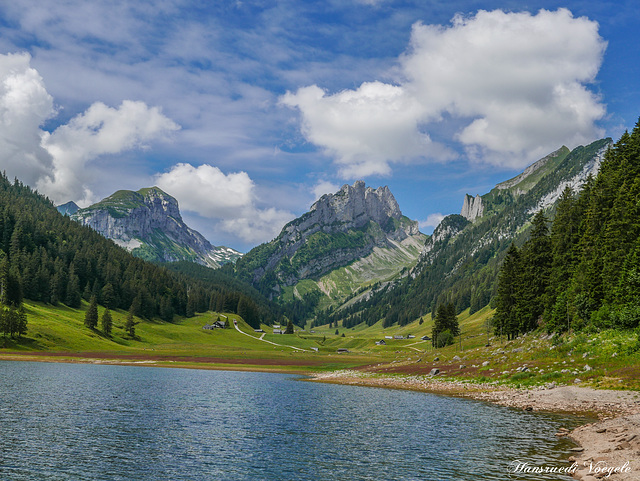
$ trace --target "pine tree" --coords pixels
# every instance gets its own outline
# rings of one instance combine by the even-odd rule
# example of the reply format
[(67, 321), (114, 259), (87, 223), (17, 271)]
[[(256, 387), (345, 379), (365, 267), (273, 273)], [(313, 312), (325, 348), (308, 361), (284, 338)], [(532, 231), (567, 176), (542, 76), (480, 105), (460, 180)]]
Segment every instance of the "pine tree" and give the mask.
[(547, 225), (548, 221), (542, 211), (538, 211), (532, 222), (532, 229), (529, 240), (525, 243), (521, 251), (521, 271), (527, 286), (521, 289), (518, 304), (518, 330), (520, 334), (536, 329), (544, 312), (549, 290), (552, 257), (551, 242)]
[(19, 336), (27, 334), (27, 322), (28, 324), (26, 312), (23, 305), (20, 305), (16, 312), (17, 329), (16, 330)]
[(77, 308), (81, 306), (81, 296), (79, 288), (79, 281), (78, 277), (74, 273), (70, 278), (67, 286), (65, 304), (70, 307)]
[(195, 316), (196, 308), (196, 300), (194, 296), (190, 294), (187, 302), (186, 311), (185, 317), (190, 318)]
[(445, 304), (443, 303), (438, 305), (434, 319), (434, 325), (432, 329), (432, 345), (439, 348), (453, 343), (454, 337), (460, 334), (459, 326), (455, 312), (455, 307), (453, 303)]
[(107, 307), (104, 312), (101, 318), (101, 327), (103, 332), (106, 336), (110, 336), (112, 331), (112, 325), (113, 323), (109, 308)]
[(84, 322), (85, 326), (91, 329), (96, 329), (98, 322), (98, 317), (97, 300), (95, 296), (92, 296), (90, 302), (89, 306), (85, 314)]
[(173, 322), (174, 312), (173, 306), (171, 300), (168, 296), (163, 296), (160, 301), (159, 312), (161, 319), (167, 322)]
[(103, 305), (108, 308), (113, 308), (116, 304), (116, 296), (114, 288), (111, 283), (107, 283), (101, 290), (100, 297)]
[(135, 325), (137, 324), (134, 320), (134, 316), (132, 310), (130, 309), (127, 315), (124, 327), (125, 332), (132, 338), (135, 338)]
[(287, 326), (285, 331), (284, 334), (294, 334), (294, 329), (293, 322), (290, 320), (288, 320)]
[(495, 300), (496, 312), (493, 319), (493, 322), (496, 335), (507, 335), (510, 339), (518, 335), (518, 314), (520, 298), (521, 284), (521, 266), (520, 253), (514, 243), (512, 243), (507, 253), (499, 274), (497, 291)]

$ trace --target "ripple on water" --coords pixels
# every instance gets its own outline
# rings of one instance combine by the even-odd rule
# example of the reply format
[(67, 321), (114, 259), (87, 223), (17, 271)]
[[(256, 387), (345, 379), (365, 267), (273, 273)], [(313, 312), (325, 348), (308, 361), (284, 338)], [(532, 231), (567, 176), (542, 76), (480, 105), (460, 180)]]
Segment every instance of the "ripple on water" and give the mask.
[(0, 479), (17, 480), (257, 480), (264, 479), (319, 480), (403, 480), (420, 479), (459, 480), (549, 479), (548, 475), (509, 478), (509, 464), (516, 459), (543, 466), (565, 466), (571, 441), (556, 438), (557, 428), (576, 426), (581, 420), (568, 416), (531, 414), (478, 402), (415, 392), (301, 382), (288, 375), (262, 373), (167, 369), (143, 367), (15, 362), (0, 362), (2, 393), (0, 400)]

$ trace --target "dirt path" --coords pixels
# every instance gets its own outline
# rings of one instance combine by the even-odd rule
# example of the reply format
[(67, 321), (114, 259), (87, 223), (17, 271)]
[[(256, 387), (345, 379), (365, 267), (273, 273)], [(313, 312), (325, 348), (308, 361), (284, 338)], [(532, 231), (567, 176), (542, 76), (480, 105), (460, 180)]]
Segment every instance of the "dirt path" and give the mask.
[(270, 341), (263, 339), (263, 338), (266, 333), (261, 335), (260, 337), (256, 337), (244, 332), (244, 331), (240, 330), (238, 324), (234, 322), (234, 326), (237, 331), (253, 339), (271, 344), (276, 346), (292, 348), (292, 349), (305, 352), (310, 352), (310, 351), (297, 347), (288, 345), (280, 344)]

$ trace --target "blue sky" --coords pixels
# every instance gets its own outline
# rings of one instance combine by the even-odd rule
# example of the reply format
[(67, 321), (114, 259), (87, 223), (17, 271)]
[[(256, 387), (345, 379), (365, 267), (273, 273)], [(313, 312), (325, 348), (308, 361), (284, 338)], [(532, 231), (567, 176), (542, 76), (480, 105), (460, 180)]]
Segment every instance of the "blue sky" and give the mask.
[(626, 128), (632, 128), (640, 115), (640, 44), (637, 40), (640, 14), (633, 1), (396, 1), (392, 0), (264, 1), (78, 1), (0, 0), (0, 167), (60, 203), (71, 199), (85, 206), (116, 191), (158, 185), (179, 200), (184, 219), (213, 243), (245, 251), (274, 237), (286, 222), (304, 213), (319, 196), (362, 178), (369, 186), (389, 185), (406, 216), (420, 221), (423, 232), (429, 233), (442, 215), (459, 212), (464, 194), (481, 194), (563, 144), (573, 147), (606, 136), (617, 138)]

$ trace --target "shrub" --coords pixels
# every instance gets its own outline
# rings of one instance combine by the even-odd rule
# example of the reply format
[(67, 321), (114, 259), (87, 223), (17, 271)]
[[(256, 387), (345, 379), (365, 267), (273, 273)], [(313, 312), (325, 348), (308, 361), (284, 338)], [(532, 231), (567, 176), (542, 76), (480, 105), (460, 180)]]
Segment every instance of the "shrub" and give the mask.
[(436, 347), (440, 348), (446, 346), (453, 344), (455, 339), (453, 335), (450, 330), (446, 330), (438, 334), (436, 343)]

